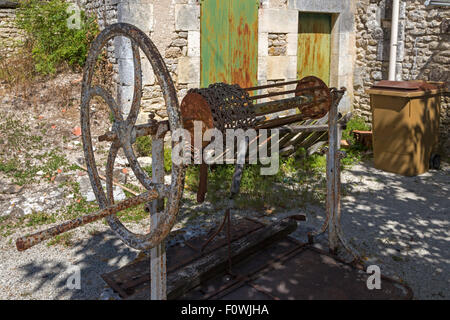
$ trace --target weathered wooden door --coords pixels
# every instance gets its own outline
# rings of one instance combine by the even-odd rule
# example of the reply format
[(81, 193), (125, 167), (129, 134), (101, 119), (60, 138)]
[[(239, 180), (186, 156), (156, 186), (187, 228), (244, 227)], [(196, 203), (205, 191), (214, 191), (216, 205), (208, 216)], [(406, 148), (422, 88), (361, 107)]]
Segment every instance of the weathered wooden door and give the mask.
[(248, 87), (257, 85), (258, 45), (258, 8), (259, 2), (256, 0), (202, 0), (201, 5), (201, 87), (205, 87), (212, 83), (219, 82), (223, 82), (233, 84), (237, 83), (242, 87)]
[(300, 79), (306, 76), (312, 75), (321, 78), (328, 86), (330, 79), (331, 37), (331, 15), (327, 14), (305, 13), (300, 13), (299, 20), (298, 62), (297, 74)]

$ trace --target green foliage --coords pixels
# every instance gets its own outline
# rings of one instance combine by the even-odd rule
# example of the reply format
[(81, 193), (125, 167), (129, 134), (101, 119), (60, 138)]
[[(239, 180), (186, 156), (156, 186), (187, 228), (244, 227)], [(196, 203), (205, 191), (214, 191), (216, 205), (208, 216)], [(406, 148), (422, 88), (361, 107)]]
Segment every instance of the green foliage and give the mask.
[(32, 54), (35, 65), (35, 69), (38, 73), (45, 74), (54, 74), (57, 70), (58, 66), (65, 62), (70, 66), (78, 68), (83, 66), (86, 58), (90, 43), (98, 32), (98, 26), (94, 18), (86, 16), (84, 12), (81, 12), (81, 18), (80, 29), (70, 28), (67, 25), (72, 13), (65, 12), (70, 4), (63, 0), (51, 0), (47, 1), (35, 0), (23, 0), (17, 13), (17, 25), (27, 33), (28, 39), (32, 44)]
[(44, 212), (36, 212), (29, 215), (26, 219), (26, 226), (28, 226), (28, 227), (41, 225), (48, 224), (56, 222), (56, 218), (52, 215)]
[(346, 130), (343, 131), (342, 138), (348, 141), (351, 146), (345, 150), (346, 154), (345, 158), (341, 159), (341, 165), (345, 167), (356, 163), (362, 160), (367, 156), (363, 153), (368, 150), (366, 147), (356, 142), (352, 133), (353, 130), (367, 131), (371, 129), (369, 124), (368, 125), (363, 118), (356, 116), (347, 122)]
[[(258, 210), (262, 210), (272, 208), (281, 208), (285, 209), (294, 205), (299, 206), (305, 201), (313, 201), (321, 199), (323, 191), (320, 185), (323, 182), (321, 177), (325, 171), (326, 161), (324, 155), (314, 155), (310, 157), (302, 157), (296, 158), (292, 157), (279, 159), (279, 171), (274, 175), (261, 175), (261, 168), (266, 167), (259, 164), (253, 165), (246, 165), (243, 174), (241, 182), (240, 193), (236, 199), (236, 205), (240, 208), (250, 208)], [(208, 176), (208, 187), (207, 200), (213, 203), (217, 203), (224, 199), (229, 195), (231, 183), (235, 167), (234, 165), (224, 165), (211, 166)], [(199, 166), (189, 166), (187, 170), (185, 182), (186, 189), (193, 192), (197, 192), (199, 180)], [(317, 190), (314, 194), (308, 191), (311, 183), (318, 184)]]
[(346, 140), (350, 143), (354, 143), (354, 139), (351, 133), (353, 130), (357, 130), (366, 131), (370, 130), (370, 126), (367, 124), (363, 118), (357, 116), (350, 119), (347, 123), (346, 130), (344, 130), (342, 135), (342, 139)]
[(172, 149), (170, 147), (166, 147), (165, 149), (164, 147), (164, 168), (166, 173), (170, 173), (172, 168), (172, 152), (171, 154)]
[(141, 136), (136, 139), (136, 141), (135, 145), (137, 154), (141, 157), (143, 156), (147, 156), (151, 155), (152, 147), (152, 141), (150, 136)]
[(73, 233), (69, 232), (67, 232), (56, 236), (50, 240), (47, 244), (47, 248), (48, 247), (56, 245), (61, 245), (65, 247), (70, 247), (73, 243)]

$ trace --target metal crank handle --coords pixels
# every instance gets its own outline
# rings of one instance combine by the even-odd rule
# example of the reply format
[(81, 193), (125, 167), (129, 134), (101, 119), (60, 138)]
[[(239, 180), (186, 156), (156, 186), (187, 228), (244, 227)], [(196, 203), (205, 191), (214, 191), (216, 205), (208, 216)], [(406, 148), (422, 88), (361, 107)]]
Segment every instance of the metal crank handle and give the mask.
[(24, 251), (41, 242), (56, 236), (62, 233), (69, 231), (86, 224), (99, 220), (128, 208), (136, 206), (156, 199), (159, 197), (159, 193), (155, 190), (151, 190), (130, 198), (91, 214), (85, 215), (50, 228), (27, 236), (21, 237), (16, 240), (16, 246), (18, 251)]

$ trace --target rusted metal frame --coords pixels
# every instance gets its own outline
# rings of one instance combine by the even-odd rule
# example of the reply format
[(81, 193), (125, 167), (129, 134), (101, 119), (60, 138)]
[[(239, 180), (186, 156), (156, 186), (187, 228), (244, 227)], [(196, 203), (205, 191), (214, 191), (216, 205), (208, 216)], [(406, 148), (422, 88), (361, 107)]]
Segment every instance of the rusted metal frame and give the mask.
[(279, 130), (281, 134), (286, 133), (293, 133), (295, 134), (305, 132), (305, 133), (318, 132), (323, 132), (328, 130), (328, 125), (306, 125), (302, 126), (284, 126), (277, 129)]
[[(132, 137), (138, 138), (139, 137), (152, 135), (156, 134), (156, 132), (158, 128), (158, 126), (163, 125), (167, 126), (168, 129), (169, 125), (168, 121), (160, 121), (158, 122), (152, 122), (144, 124), (137, 125), (133, 127), (132, 132)], [(114, 141), (118, 139), (117, 135), (114, 131), (110, 131), (105, 134), (98, 137), (99, 142), (106, 141)]]
[(19, 251), (25, 250), (43, 241), (51, 238), (68, 231), (72, 230), (81, 226), (101, 219), (121, 211), (141, 204), (150, 201), (159, 197), (159, 193), (155, 190), (151, 190), (134, 197), (130, 198), (111, 206), (107, 206), (106, 208), (96, 212), (96, 213), (85, 215), (50, 228), (33, 234), (28, 236), (21, 237), (16, 240), (16, 246)]
[[(257, 129), (266, 129), (278, 127), (297, 122), (304, 120), (309, 117), (309, 116), (302, 114), (300, 108), (300, 113), (294, 115), (277, 118), (276, 119), (264, 120), (257, 123), (255, 127)], [(316, 104), (323, 103), (327, 101), (326, 99), (319, 99), (319, 100), (312, 103), (309, 103), (298, 106), (299, 108), (304, 107)]]
[[(332, 214), (332, 207), (333, 203), (331, 198), (333, 194), (332, 189), (333, 184), (331, 180), (332, 176), (331, 174), (335, 166), (334, 160), (330, 157), (330, 153), (328, 150), (327, 157), (327, 186), (326, 209), (326, 213), (325, 220), (320, 229), (312, 232), (307, 232), (308, 240), (311, 244), (314, 240), (314, 237), (324, 233), (330, 225), (330, 218)], [(336, 138), (333, 140), (332, 132), (333, 126), (336, 127), (332, 120), (336, 120), (338, 113), (338, 106), (341, 99), (343, 95), (337, 95), (339, 96), (332, 95), (333, 99), (332, 104), (330, 110), (328, 114), (328, 127), (329, 145), (331, 149), (331, 147)], [(330, 238), (330, 249), (331, 245), (335, 245), (336, 237), (335, 233), (333, 236), (335, 238)], [(336, 153), (336, 144), (332, 150)]]
[(227, 218), (227, 217), (229, 214), (229, 210), (227, 209), (225, 213), (224, 218), (221, 223), (221, 224), (217, 230), (202, 244), (201, 248), (201, 252), (205, 252), (204, 251), (209, 244), (222, 230), (225, 225)]
[(207, 193), (208, 173), (208, 166), (209, 165), (204, 162), (203, 161), (200, 165), (199, 180), (199, 185), (197, 193), (197, 202), (199, 203), (203, 203), (205, 199), (206, 191)]
[[(284, 154), (288, 155), (293, 152), (295, 148), (302, 147), (306, 148), (309, 154), (309, 149), (315, 146), (320, 143), (322, 145), (326, 143), (325, 140), (328, 140), (328, 127), (326, 127), (325, 131), (324, 129), (325, 134), (320, 135), (319, 131), (312, 135), (307, 136), (303, 135), (298, 137), (298, 139), (291, 140), (290, 148), (284, 148)], [(338, 120), (338, 144), (340, 147), (340, 142), (342, 135), (342, 131), (348, 121), (351, 117), (351, 113), (349, 113), (345, 116)], [(318, 120), (315, 125), (320, 125), (328, 120), (328, 114), (327, 116)]]
[(102, 97), (109, 107), (114, 116), (114, 118), (120, 121), (124, 121), (122, 115), (120, 111), (120, 108), (114, 98), (102, 87), (98, 86), (94, 86), (90, 91), (89, 95), (92, 97), (97, 96), (98, 96)]
[[(175, 88), (166, 66), (156, 47), (144, 33), (130, 24), (120, 23), (111, 25), (104, 29), (92, 43), (86, 64), (82, 87), (81, 119), (83, 134), (83, 146), (89, 174), (94, 193), (101, 208), (105, 208), (107, 204), (106, 197), (102, 189), (95, 162), (91, 141), (89, 114), (90, 88), (97, 58), (105, 44), (111, 39), (117, 36), (124, 36), (131, 40), (133, 47), (133, 58), (135, 62), (135, 72), (139, 71), (136, 60), (138, 48), (142, 50), (150, 62), (162, 91), (166, 103), (169, 120), (169, 125), (171, 130), (181, 127), (178, 101)], [(185, 165), (172, 165), (172, 182), (169, 193), (164, 185), (153, 185), (138, 164), (131, 148), (131, 132), (137, 115), (141, 92), (139, 84), (141, 85), (140, 74), (135, 74), (135, 93), (131, 110), (126, 121), (116, 124), (115, 129), (130, 164), (138, 180), (147, 188), (151, 187), (159, 190), (161, 195), (168, 195), (168, 204), (160, 222), (160, 227), (146, 235), (136, 235), (129, 233), (120, 226), (116, 228), (112, 227), (116, 234), (128, 245), (136, 249), (142, 250), (150, 248), (161, 242), (167, 235), (175, 222), (183, 190), (185, 171)]]
[[(334, 252), (337, 248), (337, 241), (339, 240), (343, 246), (352, 256), (354, 261), (358, 261), (360, 257), (359, 253), (347, 242), (342, 232), (340, 220), (341, 214), (340, 198), (341, 194), (340, 191), (341, 189), (340, 160), (343, 155), (339, 150), (340, 142), (340, 127), (337, 122), (338, 120), (338, 103), (336, 103), (332, 113), (330, 109), (330, 129), (329, 133), (330, 141), (330, 147), (328, 155), (333, 162), (334, 168), (330, 173), (332, 186), (331, 184), (332, 189), (326, 191), (332, 193), (330, 207), (331, 211), (330, 216), (329, 233), (330, 249)], [(334, 90), (335, 100), (340, 101), (346, 90)]]
[[(231, 211), (234, 207), (234, 198), (239, 192), (244, 168), (244, 164), (238, 162), (235, 167), (235, 171), (233, 175), (230, 191), (230, 202), (228, 207), (225, 212), (224, 219), (218, 230), (203, 244), (201, 251), (203, 252), (207, 245), (218, 235), (225, 225), (225, 220), (227, 223), (227, 232), (228, 254), (228, 261), (229, 273), (232, 274), (231, 247)], [(245, 155), (249, 146), (249, 137), (245, 137), (245, 143), (239, 147), (242, 148), (238, 150), (238, 161), (242, 159), (242, 152), (245, 160)], [(239, 159), (240, 154), (241, 158)]]
[(314, 98), (313, 96), (308, 96), (298, 96), (290, 98), (256, 104), (253, 106), (254, 112), (256, 116), (261, 116), (282, 111), (293, 109), (297, 108), (302, 105), (312, 103)]
[(269, 129), (276, 128), (280, 126), (304, 120), (305, 116), (301, 114), (295, 114), (297, 115), (288, 116), (271, 120), (268, 120), (260, 123), (256, 125), (255, 129)]
[[(150, 294), (151, 300), (167, 300), (167, 282), (166, 251), (165, 242), (164, 240), (150, 250), (150, 265), (151, 281), (150, 286), (151, 292)], [(152, 182), (156, 184), (164, 184), (164, 137), (167, 132), (164, 127), (160, 126), (157, 133), (152, 136)], [(161, 214), (160, 212), (164, 209), (164, 201), (158, 200), (154, 200), (151, 205), (151, 220), (150, 227), (152, 231), (158, 227)]]
[[(280, 150), (288, 145), (292, 145), (291, 144), (299, 139), (306, 134), (302, 133), (296, 133), (294, 134), (288, 134), (284, 140), (285, 141), (280, 141)], [(313, 119), (310, 119), (303, 121), (299, 124), (302, 125), (309, 125), (313, 124), (315, 120)]]
[(286, 91), (274, 92), (266, 94), (253, 96), (249, 97), (250, 100), (257, 100), (261, 99), (266, 98), (283, 95), (297, 93), (306, 92), (315, 90), (319, 89), (323, 89), (323, 87), (319, 86), (314, 86), (306, 88), (289, 90)]
[(313, 242), (313, 237), (324, 232), (328, 229), (328, 234), (329, 248), (330, 252), (336, 253), (339, 241), (344, 247), (353, 257), (354, 261), (359, 260), (359, 255), (346, 241), (342, 233), (340, 222), (340, 158), (342, 154), (339, 150), (338, 143), (340, 126), (338, 123), (338, 106), (341, 99), (345, 92), (344, 89), (338, 90), (332, 89), (333, 102), (329, 114), (328, 118), (329, 127), (328, 131), (329, 143), (329, 147), (327, 151), (327, 182), (326, 219), (320, 230), (308, 234), (309, 242)]
[(290, 81), (279, 83), (277, 83), (265, 85), (252, 87), (248, 88), (244, 88), (244, 90), (248, 91), (252, 91), (264, 89), (278, 87), (287, 85), (296, 84), (300, 83), (302, 80), (292, 80), (294, 81)]

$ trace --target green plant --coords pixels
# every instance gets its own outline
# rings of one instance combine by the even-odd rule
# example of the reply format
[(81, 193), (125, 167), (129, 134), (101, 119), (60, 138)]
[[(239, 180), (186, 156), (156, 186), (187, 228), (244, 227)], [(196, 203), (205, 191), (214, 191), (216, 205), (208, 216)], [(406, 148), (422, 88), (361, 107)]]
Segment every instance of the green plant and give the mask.
[(70, 247), (73, 243), (73, 233), (69, 232), (67, 232), (56, 236), (47, 243), (48, 248), (49, 247), (57, 244), (61, 245), (65, 247)]
[(150, 136), (141, 136), (136, 139), (135, 147), (137, 152), (138, 156), (148, 156), (151, 154), (152, 148), (152, 141)]
[(366, 131), (370, 130), (370, 126), (366, 123), (364, 119), (358, 116), (355, 116), (347, 122), (346, 128), (343, 132), (342, 135), (342, 139), (346, 140), (350, 143), (354, 143), (354, 138), (352, 134), (350, 133), (354, 130), (357, 130)]
[(172, 168), (172, 152), (171, 154), (172, 149), (170, 147), (166, 147), (165, 149), (164, 147), (164, 168), (166, 173), (170, 173)]
[(81, 15), (80, 28), (68, 28), (68, 21), (72, 14), (66, 11), (70, 4), (63, 0), (51, 0), (47, 1), (35, 0), (23, 0), (17, 12), (17, 16), (16, 23), (21, 29), (25, 30), (32, 47), (31, 51), (35, 65), (35, 70), (42, 74), (54, 74), (59, 66), (64, 62), (75, 68), (83, 67), (89, 47), (89, 44), (98, 33), (98, 25), (93, 17), (88, 17), (82, 10)]
[(52, 215), (44, 212), (37, 212), (30, 214), (26, 219), (26, 226), (30, 227), (33, 226), (37, 226), (46, 224), (50, 224), (56, 222), (56, 218)]

